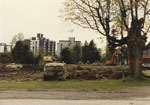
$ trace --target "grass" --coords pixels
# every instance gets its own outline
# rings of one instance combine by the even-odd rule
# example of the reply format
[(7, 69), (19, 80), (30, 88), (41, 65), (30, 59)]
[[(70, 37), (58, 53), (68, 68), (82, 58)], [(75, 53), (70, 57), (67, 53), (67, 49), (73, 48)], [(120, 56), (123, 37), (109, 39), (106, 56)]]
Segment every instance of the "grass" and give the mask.
[(0, 83), (0, 90), (70, 90), (74, 89), (81, 90), (117, 90), (129, 88), (135, 87), (146, 86), (150, 86), (150, 79), (148, 78), (139, 78), (141, 79), (135, 78), (126, 78), (125, 81), (127, 82), (122, 82), (122, 79), (116, 80), (111, 80), (107, 79), (99, 80), (88, 81), (80, 80), (74, 80), (58, 81), (54, 81), (48, 82), (40, 80), (32, 81), (23, 82), (17, 83), (2, 81)]

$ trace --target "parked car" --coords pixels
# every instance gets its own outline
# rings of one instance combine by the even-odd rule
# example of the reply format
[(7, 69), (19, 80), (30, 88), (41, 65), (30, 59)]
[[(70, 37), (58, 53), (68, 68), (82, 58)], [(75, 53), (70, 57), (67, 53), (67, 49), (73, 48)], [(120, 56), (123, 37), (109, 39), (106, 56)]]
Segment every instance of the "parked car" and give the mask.
[(49, 80), (65, 80), (67, 75), (66, 76), (67, 72), (66, 65), (65, 63), (47, 63), (44, 67), (44, 71), (43, 80), (46, 80), (44, 81)]

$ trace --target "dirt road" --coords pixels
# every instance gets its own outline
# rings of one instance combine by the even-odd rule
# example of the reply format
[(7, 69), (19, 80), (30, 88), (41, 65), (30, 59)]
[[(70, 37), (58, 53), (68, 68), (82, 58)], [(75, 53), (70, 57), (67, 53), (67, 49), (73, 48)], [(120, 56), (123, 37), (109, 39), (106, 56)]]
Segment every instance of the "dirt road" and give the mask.
[(150, 97), (150, 87), (139, 87), (137, 88), (133, 88), (117, 91), (90, 91), (72, 90), (67, 91), (65, 90), (53, 90), (47, 91), (37, 90), (31, 91), (33, 90), (25, 91), (0, 91), (0, 99), (48, 99), (52, 100), (56, 99), (67, 100), (102, 100), (100, 99), (109, 100), (126, 100), (140, 98), (145, 98)]
[(150, 100), (149, 100), (145, 98), (144, 99), (128, 100), (41, 100), (29, 99), (23, 100), (25, 99), (20, 100), (22, 99), (16, 100), (10, 100), (6, 99), (0, 100), (0, 105), (150, 105)]
[(132, 88), (124, 90), (116, 91), (90, 91), (72, 90), (67, 91), (62, 90), (58, 90), (44, 91), (40, 90), (28, 91), (9, 91), (11, 90), (4, 91), (0, 91), (0, 105), (150, 105), (150, 87), (139, 87), (137, 88)]

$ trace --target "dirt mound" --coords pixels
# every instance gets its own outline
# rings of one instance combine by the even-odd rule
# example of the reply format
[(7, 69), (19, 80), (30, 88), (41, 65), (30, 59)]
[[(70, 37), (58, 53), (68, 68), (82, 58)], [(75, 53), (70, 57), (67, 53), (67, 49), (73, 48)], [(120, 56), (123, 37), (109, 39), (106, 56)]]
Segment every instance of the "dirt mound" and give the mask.
[(7, 68), (6, 65), (1, 65), (0, 68), (0, 80), (13, 81), (18, 82), (32, 80), (42, 79), (43, 76), (42, 67), (34, 65), (24, 65), (23, 68), (14, 68), (16, 69), (12, 68)]
[(127, 69), (123, 71), (124, 70), (118, 69), (110, 69), (112, 68), (108, 69), (100, 68), (102, 69), (92, 70), (80, 70), (68, 71), (68, 79), (82, 79), (89, 80), (102, 79), (106, 79), (104, 78), (111, 79), (121, 79), (123, 76), (123, 74), (126, 78), (128, 75), (129, 74)]
[[(0, 80), (13, 81), (17, 82), (24, 81), (35, 80), (39, 79), (43, 79), (43, 66), (35, 65), (23, 65), (23, 67), (21, 68), (11, 69), (13, 68), (7, 68), (6, 65), (0, 65)], [(122, 71), (124, 70), (117, 68), (107, 68), (99, 66), (95, 68), (91, 68), (83, 69), (78, 70), (78, 68), (75, 69), (75, 68), (68, 70), (67, 75), (68, 75), (67, 79), (77, 79), (90, 80), (103, 79), (107, 78), (108, 79), (118, 79), (122, 78), (123, 73)], [(128, 69), (125, 69), (124, 72), (125, 77), (128, 76), (129, 72), (128, 74)]]

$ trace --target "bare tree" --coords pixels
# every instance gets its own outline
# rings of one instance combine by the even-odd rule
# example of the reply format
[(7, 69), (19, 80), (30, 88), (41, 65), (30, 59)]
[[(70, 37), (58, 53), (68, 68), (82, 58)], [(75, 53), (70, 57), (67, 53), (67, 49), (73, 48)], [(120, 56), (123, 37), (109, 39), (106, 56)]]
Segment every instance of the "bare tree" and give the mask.
[(97, 31), (102, 35), (106, 36), (109, 44), (110, 44), (116, 47), (122, 45), (127, 44), (128, 48), (129, 64), (130, 73), (131, 77), (137, 77), (141, 76), (142, 58), (143, 51), (146, 47), (147, 34), (148, 34), (150, 26), (149, 26), (148, 22), (150, 18), (149, 19), (149, 14), (150, 10), (149, 7), (150, 5), (149, 0), (67, 0), (64, 4), (65, 6), (62, 12), (63, 12), (63, 18), (67, 21), (69, 21), (84, 28), (89, 28)]
[(14, 35), (11, 41), (11, 44), (14, 49), (14, 45), (15, 46), (17, 41), (23, 41), (24, 40), (24, 36), (23, 33), (19, 33), (16, 35)]

